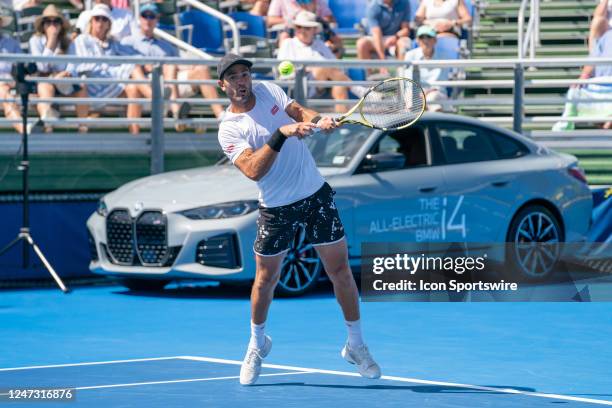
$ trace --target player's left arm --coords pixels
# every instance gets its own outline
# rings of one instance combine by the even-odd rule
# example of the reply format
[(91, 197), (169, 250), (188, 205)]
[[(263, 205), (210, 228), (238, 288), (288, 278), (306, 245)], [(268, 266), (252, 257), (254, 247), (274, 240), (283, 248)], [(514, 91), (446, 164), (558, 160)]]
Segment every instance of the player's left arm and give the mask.
[(301, 105), (295, 101), (293, 101), (286, 107), (286, 113), (293, 119), (297, 122), (315, 122), (320, 129), (325, 130), (329, 130), (337, 127), (336, 122), (329, 116), (323, 116), (317, 112), (311, 109), (305, 107)]

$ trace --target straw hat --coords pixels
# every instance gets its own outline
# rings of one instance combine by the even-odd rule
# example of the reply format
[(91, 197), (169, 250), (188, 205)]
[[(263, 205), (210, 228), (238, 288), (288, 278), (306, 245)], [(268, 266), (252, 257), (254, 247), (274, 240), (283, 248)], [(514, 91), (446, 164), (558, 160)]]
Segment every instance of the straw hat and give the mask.
[(305, 10), (301, 10), (296, 16), (292, 22), (294, 26), (305, 27), (316, 28), (321, 31), (321, 23), (317, 22), (317, 18), (316, 14)]
[(63, 14), (59, 12), (55, 5), (51, 4), (45, 8), (43, 12), (40, 16), (36, 18), (34, 25), (36, 32), (40, 33), (44, 33), (43, 27), (43, 23), (45, 18), (58, 18), (62, 20), (62, 26), (65, 32), (68, 32), (70, 28), (70, 24), (69, 23)]

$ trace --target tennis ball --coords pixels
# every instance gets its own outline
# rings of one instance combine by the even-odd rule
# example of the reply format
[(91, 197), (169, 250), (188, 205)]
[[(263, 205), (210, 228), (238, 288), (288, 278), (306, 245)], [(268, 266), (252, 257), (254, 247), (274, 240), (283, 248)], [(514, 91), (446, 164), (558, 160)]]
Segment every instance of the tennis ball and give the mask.
[(283, 76), (288, 76), (294, 73), (294, 65), (289, 61), (282, 61), (278, 66), (279, 73)]

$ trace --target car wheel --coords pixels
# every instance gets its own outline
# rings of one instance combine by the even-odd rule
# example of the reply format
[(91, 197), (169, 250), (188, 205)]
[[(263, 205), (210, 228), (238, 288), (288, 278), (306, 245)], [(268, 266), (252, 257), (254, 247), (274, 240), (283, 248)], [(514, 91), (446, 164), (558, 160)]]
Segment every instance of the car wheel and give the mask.
[(156, 280), (144, 279), (128, 278), (124, 278), (126, 279), (121, 279), (120, 283), (124, 286), (131, 290), (138, 291), (158, 291), (163, 289), (170, 281), (168, 280)]
[(563, 232), (558, 219), (552, 212), (542, 205), (531, 205), (518, 212), (513, 219), (508, 232), (507, 241), (509, 243), (507, 251), (507, 260), (510, 264), (508, 265), (516, 280), (516, 271), (519, 275), (518, 278), (524, 281), (538, 282), (548, 279), (553, 273), (560, 256), (560, 243), (563, 239)]
[(297, 296), (302, 295), (316, 286), (321, 270), (321, 262), (312, 244), (307, 242), (305, 229), (300, 227), (282, 263), (280, 278), (277, 287), (277, 294), (287, 296)]

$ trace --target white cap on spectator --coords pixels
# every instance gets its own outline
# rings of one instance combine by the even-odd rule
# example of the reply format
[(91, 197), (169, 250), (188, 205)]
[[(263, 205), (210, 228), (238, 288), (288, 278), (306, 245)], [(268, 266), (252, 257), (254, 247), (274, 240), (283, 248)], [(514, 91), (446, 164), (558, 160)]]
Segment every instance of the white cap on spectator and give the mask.
[(91, 9), (90, 16), (90, 20), (94, 17), (100, 16), (105, 17), (109, 20), (112, 21), (111, 11), (109, 7), (107, 5), (103, 4), (97, 4)]
[(321, 29), (321, 24), (317, 20), (316, 14), (305, 10), (301, 10), (296, 16), (293, 21), (293, 26), (307, 27)]

